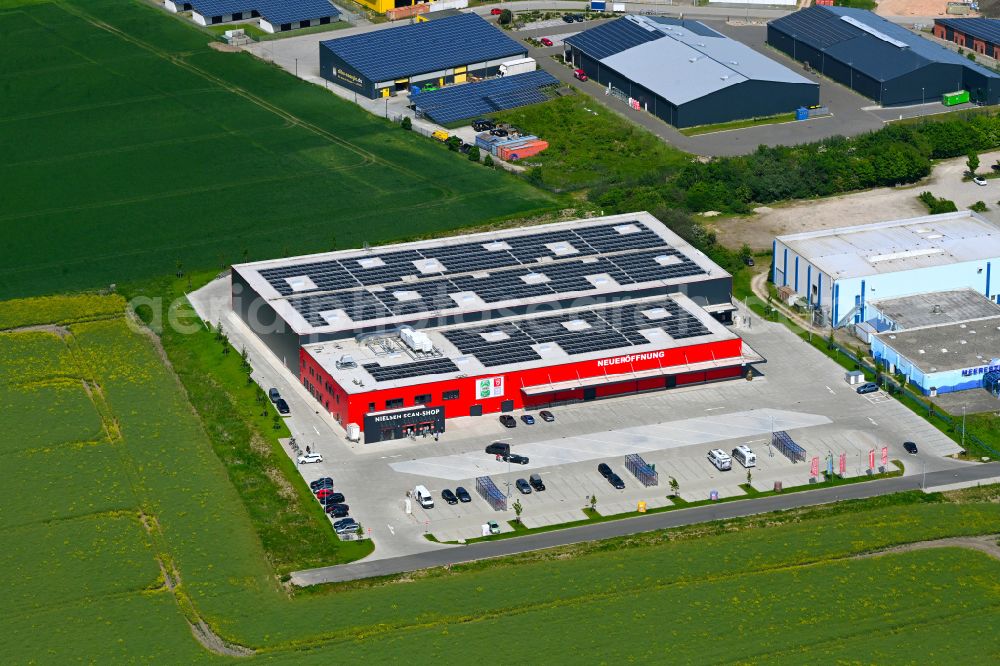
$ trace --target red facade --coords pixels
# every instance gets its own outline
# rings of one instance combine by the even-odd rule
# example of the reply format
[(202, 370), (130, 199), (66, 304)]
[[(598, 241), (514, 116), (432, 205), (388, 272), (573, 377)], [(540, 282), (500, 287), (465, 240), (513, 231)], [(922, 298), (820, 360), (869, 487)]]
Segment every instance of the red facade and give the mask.
[[(475, 405), (481, 406), (483, 414), (502, 412), (504, 402), (511, 401), (514, 409), (664, 388), (667, 382), (663, 376), (639, 379), (627, 379), (628, 373), (654, 369), (670, 369), (675, 375), (676, 386), (741, 376), (742, 372), (742, 341), (738, 338), (677, 348), (536, 368), (428, 382), (399, 388), (391, 388), (348, 394), (304, 348), (300, 348), (300, 379), (314, 397), (343, 425), (350, 423), (363, 424), (366, 413), (424, 404), (444, 406), (446, 418), (468, 416)], [(623, 376), (596, 387), (587, 396), (584, 389), (556, 390), (540, 395), (528, 396), (520, 389), (616, 375)], [(478, 397), (477, 382), (486, 379), (503, 378), (503, 395), (487, 398)], [(686, 365), (713, 361), (730, 362), (727, 367), (685, 372)]]

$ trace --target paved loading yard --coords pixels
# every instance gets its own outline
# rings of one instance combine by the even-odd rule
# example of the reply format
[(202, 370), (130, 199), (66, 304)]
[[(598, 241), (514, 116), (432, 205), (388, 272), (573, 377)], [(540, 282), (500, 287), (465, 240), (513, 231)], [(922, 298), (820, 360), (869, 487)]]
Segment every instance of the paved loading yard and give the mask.
[[(306, 481), (329, 474), (351, 506), (351, 515), (369, 529), (377, 547), (372, 560), (449, 547), (433, 544), (422, 537), (430, 529), (446, 539), (476, 536), (483, 521), (513, 519), (513, 512), (496, 513), (476, 495), (472, 473), (457, 481), (396, 471), (392, 464), (466, 453), (497, 471), (493, 476), (498, 485), (504, 481), (507, 464), (498, 464), (482, 451), (488, 442), (507, 438), (516, 452), (554, 440), (564, 443), (610, 437), (609, 431), (634, 429), (651, 434), (664, 432), (654, 425), (668, 423), (675, 439), (685, 426), (675, 423), (708, 416), (716, 437), (726, 433), (715, 428), (737, 413), (773, 413), (796, 419), (791, 433), (810, 456), (848, 452), (848, 473), (856, 474), (874, 440), (889, 445), (890, 457), (905, 461), (909, 475), (961, 465), (942, 456), (958, 451), (954, 443), (897, 402), (858, 395), (843, 381), (843, 370), (782, 327), (754, 318), (752, 330), (740, 329), (748, 344), (768, 359), (763, 377), (579, 404), (555, 408), (556, 422), (504, 429), (493, 416), (452, 420), (439, 443), (430, 438), (365, 445), (348, 443), (334, 422), (325, 414), (317, 413), (311, 396), (228, 310), (228, 287), (222, 279), (191, 295), (200, 312), (214, 321), (223, 320), (234, 346), (247, 348), (255, 369), (254, 377), (265, 387), (277, 386), (292, 408), (288, 424), (303, 448), (308, 444), (324, 455), (324, 463), (299, 467)], [(755, 486), (768, 489), (776, 477), (791, 485), (808, 482), (807, 464), (792, 465), (777, 455), (770, 459), (765, 442), (770, 429), (760, 418), (755, 432), (732, 433), (733, 439), (685, 445), (667, 441), (642, 457), (658, 466), (662, 485), (646, 492), (624, 468), (620, 448), (609, 458), (580, 458), (538, 469), (549, 489), (540, 495), (521, 496), (527, 524), (578, 519), (587, 495), (597, 493), (599, 511), (610, 513), (632, 510), (639, 498), (656, 506), (666, 501), (668, 475), (676, 476), (681, 485), (681, 496), (702, 500), (713, 488), (723, 495), (736, 492), (746, 473), (737, 463), (732, 472), (717, 473), (705, 458), (708, 449), (718, 446), (727, 452), (739, 443), (749, 442), (758, 455), (760, 467), (753, 473)], [(437, 506), (424, 515), (417, 506), (409, 517), (404, 511), (405, 493), (421, 482), (434, 492)], [(464, 485), (473, 495), (473, 503), (449, 507), (439, 500), (440, 490)], [(609, 462), (626, 483), (626, 491), (616, 491), (596, 473), (597, 462)], [(920, 455), (908, 457), (900, 446), (905, 440), (918, 441)], [(532, 470), (512, 466), (512, 478), (526, 478)]]

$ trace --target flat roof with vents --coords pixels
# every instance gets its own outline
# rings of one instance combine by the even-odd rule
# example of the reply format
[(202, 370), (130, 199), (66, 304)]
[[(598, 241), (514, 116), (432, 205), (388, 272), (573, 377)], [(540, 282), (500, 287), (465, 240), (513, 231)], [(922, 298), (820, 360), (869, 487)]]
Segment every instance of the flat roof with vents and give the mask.
[[(682, 290), (708, 304), (729, 303), (730, 275), (648, 213), (641, 212), (392, 245), (233, 265), (234, 290), (240, 281), (261, 298), (300, 336), (343, 337), (410, 324), (422, 327), (431, 322), (479, 321), (513, 314), (632, 299)], [(711, 291), (712, 298), (698, 296)]]
[(881, 313), (885, 319), (892, 322), (898, 329), (905, 330), (932, 325), (955, 323), (1000, 316), (1000, 306), (975, 290), (961, 289), (917, 294), (896, 298), (870, 301), (870, 307)]
[(874, 336), (918, 367), (924, 374), (961, 370), (989, 365), (1000, 356), (1000, 316), (969, 322), (930, 326), (898, 332), (886, 332)]
[(834, 279), (861, 277), (965, 262), (1000, 258), (1000, 227), (972, 211), (950, 213), (779, 236), (777, 240)]

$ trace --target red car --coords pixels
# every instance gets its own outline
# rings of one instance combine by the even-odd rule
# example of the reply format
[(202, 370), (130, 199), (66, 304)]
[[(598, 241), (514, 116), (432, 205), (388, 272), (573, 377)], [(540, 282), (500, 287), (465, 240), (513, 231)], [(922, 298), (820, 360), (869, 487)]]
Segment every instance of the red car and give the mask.
[(315, 494), (318, 499), (323, 499), (326, 497), (334, 494), (334, 489), (324, 488), (319, 490)]
[(588, 78), (585, 72), (581, 69), (574, 69), (574, 77), (581, 81), (587, 81)]
[(500, 8), (494, 8), (490, 11), (491, 15), (499, 15), (502, 13)]
[(553, 44), (552, 40), (546, 37), (542, 37), (540, 41), (543, 46), (549, 47), (553, 46)]

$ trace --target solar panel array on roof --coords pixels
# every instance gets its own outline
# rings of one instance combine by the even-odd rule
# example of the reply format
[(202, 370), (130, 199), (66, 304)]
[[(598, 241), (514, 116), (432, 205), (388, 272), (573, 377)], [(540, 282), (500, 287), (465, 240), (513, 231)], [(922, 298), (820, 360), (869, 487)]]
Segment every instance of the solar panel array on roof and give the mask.
[[(812, 6), (770, 22), (768, 26), (811, 46), (881, 81), (896, 77), (933, 63), (944, 63), (964, 67), (990, 78), (1000, 78), (998, 74), (912, 32), (869, 11), (843, 7)], [(857, 22), (869, 29), (858, 27)]]
[(328, 49), (360, 74), (374, 82), (390, 81), (429, 72), (505, 58), (522, 57), (528, 50), (475, 14), (464, 13), (442, 19), (329, 40), (321, 42), (321, 47)]
[(1000, 44), (1000, 20), (987, 18), (936, 18), (934, 23), (953, 29), (971, 37), (995, 44)]
[(443, 335), (464, 354), (474, 355), (486, 368), (542, 359), (532, 345), (556, 344), (569, 355), (575, 355), (651, 344), (651, 340), (641, 331), (660, 330), (675, 341), (710, 334), (709, 329), (695, 316), (685, 310), (672, 299), (666, 298), (658, 301), (646, 302), (590, 311), (562, 313), (558, 315), (510, 320), (482, 326), (441, 331)]
[(594, 291), (605, 285), (627, 285), (659, 280), (666, 281), (704, 274), (704, 270), (641, 223), (599, 225), (541, 233), (511, 236), (491, 243), (465, 243), (413, 250), (374, 251), (365, 255), (262, 269), (259, 274), (313, 326), (328, 326), (342, 312), (355, 322), (462, 307), (464, 298), (477, 298), (487, 303), (572, 292)]
[(428, 375), (453, 373), (459, 371), (458, 367), (449, 359), (439, 358), (437, 359), (427, 360), (383, 366), (377, 363), (369, 363), (362, 366), (377, 382), (390, 381)]
[(632, 48), (641, 44), (659, 39), (665, 36), (661, 32), (649, 29), (634, 21), (623, 18), (591, 28), (580, 33), (566, 38), (564, 42), (579, 49), (594, 58), (599, 60)]
[(189, 0), (193, 10), (205, 17), (221, 16), (242, 13), (247, 19), (254, 10), (271, 24), (278, 25), (328, 17), (339, 16), (341, 12), (326, 0)]
[(418, 110), (439, 124), (447, 124), (500, 111), (543, 101), (547, 99), (541, 88), (558, 84), (558, 80), (546, 72), (537, 69), (536, 71), (474, 83), (469, 83), (421, 93), (411, 96), (411, 100)]

